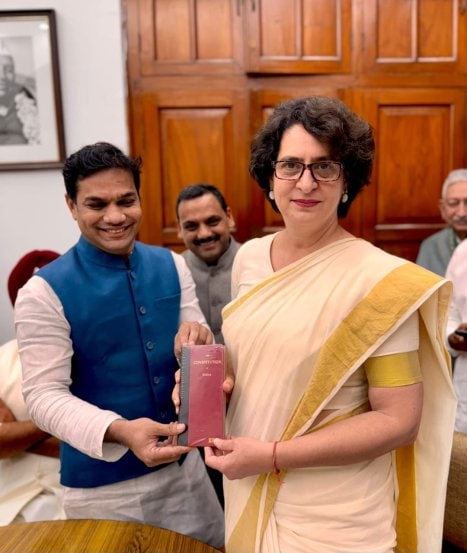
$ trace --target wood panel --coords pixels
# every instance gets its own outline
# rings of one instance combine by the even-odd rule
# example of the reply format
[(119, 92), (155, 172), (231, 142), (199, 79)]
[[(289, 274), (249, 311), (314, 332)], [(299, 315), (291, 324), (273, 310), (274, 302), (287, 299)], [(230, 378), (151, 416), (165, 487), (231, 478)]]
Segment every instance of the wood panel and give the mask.
[(174, 205), (180, 187), (195, 181), (211, 181), (224, 191), (237, 221), (239, 241), (281, 228), (282, 218), (271, 209), (262, 192), (248, 175), (249, 144), (252, 136), (277, 103), (292, 97), (314, 94), (337, 95), (374, 126), (378, 152), (371, 184), (357, 198), (343, 224), (350, 231), (404, 257), (414, 259), (421, 239), (442, 227), (437, 204), (440, 186), (449, 170), (466, 164), (464, 107), (467, 82), (466, 59), (466, 0), (125, 0), (128, 35), (129, 112), (132, 152), (143, 156), (143, 198), (145, 210), (141, 239), (179, 249), (182, 245), (176, 236)]
[(362, 91), (365, 116), (376, 129), (377, 152), (376, 163), (372, 184), (362, 197), (365, 217), (363, 231), (364, 237), (389, 251), (415, 260), (420, 240), (443, 226), (437, 209), (441, 185), (450, 169), (462, 166), (464, 133), (464, 93), (456, 89), (375, 89)]
[(349, 72), (351, 68), (351, 0), (253, 0), (246, 12), (247, 44), (245, 67), (248, 72), (259, 73), (314, 73)]
[(130, 40), (134, 43), (129, 47), (138, 52), (141, 74), (146, 76), (155, 75), (188, 75), (202, 72), (208, 74), (235, 73), (241, 70), (243, 52), (242, 25), (241, 13), (235, 0), (137, 0), (129, 0), (128, 20)]
[(425, 73), (432, 72), (465, 72), (466, 65), (465, 46), (465, 12), (459, 8), (458, 0), (365, 0), (363, 14), (364, 35), (363, 52), (363, 71), (380, 73), (395, 72)]

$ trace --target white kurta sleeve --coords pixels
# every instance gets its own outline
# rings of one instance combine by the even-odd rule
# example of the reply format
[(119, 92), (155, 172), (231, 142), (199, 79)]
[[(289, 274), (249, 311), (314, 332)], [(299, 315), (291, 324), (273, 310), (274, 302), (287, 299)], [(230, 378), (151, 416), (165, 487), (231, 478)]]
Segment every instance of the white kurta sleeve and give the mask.
[(19, 292), (15, 305), (15, 323), (23, 376), (23, 393), (31, 417), (39, 427), (91, 457), (108, 461), (118, 460), (128, 449), (124, 446), (103, 441), (106, 430), (113, 421), (121, 417), (117, 413), (101, 409), (73, 395), (70, 390), (71, 378), (71, 363), (73, 352), (69, 323), (65, 317), (62, 304), (52, 289), (45, 280), (38, 276), (33, 276)]

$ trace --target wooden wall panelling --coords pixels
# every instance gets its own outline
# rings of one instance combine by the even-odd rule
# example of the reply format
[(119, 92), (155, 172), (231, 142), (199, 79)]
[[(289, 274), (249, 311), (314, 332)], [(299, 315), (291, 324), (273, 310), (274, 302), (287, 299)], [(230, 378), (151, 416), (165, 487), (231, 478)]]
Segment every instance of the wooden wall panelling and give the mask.
[[(364, 231), (363, 227), (364, 221), (364, 196), (368, 187), (365, 187), (357, 196), (352, 203), (346, 217), (340, 220), (340, 224), (351, 233), (358, 237), (364, 237)], [(353, 87), (348, 87), (340, 89), (340, 99), (345, 103), (357, 114), (366, 120), (366, 114), (363, 105), (363, 98), (359, 90)]]
[(126, 0), (130, 4), (137, 4), (135, 11), (131, 9), (132, 20), (130, 26), (138, 30), (137, 34), (130, 29), (130, 35), (139, 42), (136, 46), (140, 52), (141, 75), (163, 75), (230, 74), (242, 71), (243, 53), (243, 41), (241, 0)]
[(161, 208), (163, 193), (160, 178), (161, 161), (160, 157), (161, 147), (157, 99), (154, 95), (142, 95), (132, 101), (132, 154), (141, 157), (142, 161), (141, 185), (140, 192), (143, 210), (143, 215), (139, 235), (139, 239), (146, 243), (163, 245), (163, 213)]
[(184, 186), (197, 182), (207, 182), (219, 186), (236, 216), (238, 240), (244, 240), (248, 227), (248, 195), (243, 184), (247, 178), (247, 151), (248, 137), (245, 125), (246, 96), (242, 93), (229, 90), (198, 91), (194, 90), (162, 90), (155, 93), (142, 95), (141, 121), (135, 123), (135, 148), (145, 160), (142, 187), (142, 201), (146, 208), (140, 234), (141, 239), (146, 242), (162, 244), (177, 250), (182, 249), (182, 243), (177, 236), (177, 226), (175, 204), (179, 192)]
[(464, 122), (465, 112), (463, 91), (459, 89), (434, 89), (384, 89), (362, 90), (364, 108), (366, 117), (375, 128), (377, 148), (376, 165), (372, 184), (362, 197), (364, 209), (363, 236), (388, 251), (414, 260), (417, 254), (420, 240), (442, 227), (438, 206), (441, 185), (449, 170), (463, 165), (463, 145), (465, 137)]
[(274, 105), (287, 98), (317, 93), (336, 94), (371, 123), (376, 133), (377, 155), (372, 184), (357, 198), (343, 225), (356, 235), (362, 236), (397, 254), (413, 259), (423, 238), (442, 226), (437, 207), (440, 186), (448, 170), (466, 163), (464, 97), (467, 84), (465, 14), (459, 0), (124, 0), (127, 16), (128, 42), (129, 110), (132, 150), (144, 157), (143, 194), (146, 207), (141, 236), (144, 240), (179, 248), (173, 203), (180, 187), (196, 180), (212, 180), (223, 189), (236, 216), (239, 240), (279, 229), (282, 223), (247, 173), (250, 139)]
[(431, 72), (455, 74), (465, 72), (466, 62), (465, 29), (465, 13), (460, 7), (458, 0), (364, 0), (363, 19), (364, 30), (363, 65), (365, 73), (394, 73), (427, 74)]
[(298, 74), (329, 73), (342, 73), (351, 71), (351, 0), (245, 0), (247, 7), (245, 11), (247, 42), (245, 67), (247, 71), (253, 73), (294, 73)]

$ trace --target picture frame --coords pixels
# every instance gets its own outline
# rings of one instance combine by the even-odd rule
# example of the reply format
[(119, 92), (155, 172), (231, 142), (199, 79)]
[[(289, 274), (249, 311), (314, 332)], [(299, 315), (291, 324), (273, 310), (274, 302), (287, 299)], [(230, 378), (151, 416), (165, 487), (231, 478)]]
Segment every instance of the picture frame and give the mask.
[(0, 170), (14, 170), (58, 168), (62, 166), (65, 158), (65, 145), (60, 83), (55, 12), (49, 9), (34, 10), (0, 11)]

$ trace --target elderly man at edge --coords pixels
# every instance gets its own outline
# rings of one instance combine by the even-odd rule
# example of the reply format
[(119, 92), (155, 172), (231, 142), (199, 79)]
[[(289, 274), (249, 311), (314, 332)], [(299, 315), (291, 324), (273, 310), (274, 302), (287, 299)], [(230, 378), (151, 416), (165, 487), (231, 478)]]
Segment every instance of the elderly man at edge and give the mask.
[(446, 269), (455, 248), (467, 235), (467, 169), (457, 169), (450, 172), (443, 184), (439, 204), (440, 213), (447, 226), (422, 241), (417, 258), (416, 263), (442, 276), (445, 276)]

